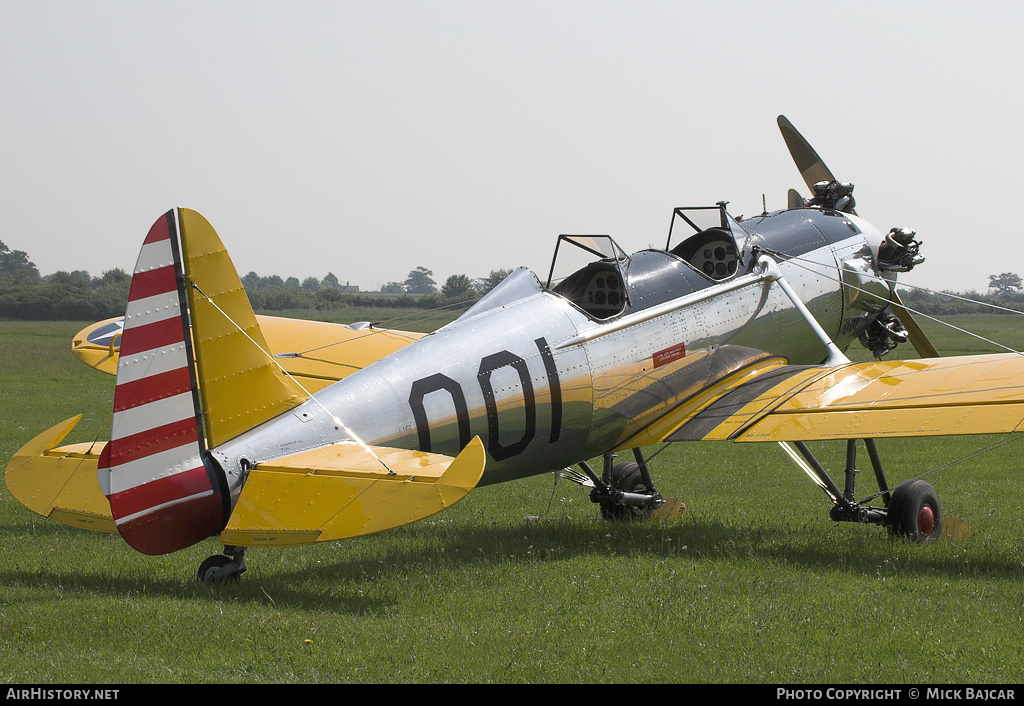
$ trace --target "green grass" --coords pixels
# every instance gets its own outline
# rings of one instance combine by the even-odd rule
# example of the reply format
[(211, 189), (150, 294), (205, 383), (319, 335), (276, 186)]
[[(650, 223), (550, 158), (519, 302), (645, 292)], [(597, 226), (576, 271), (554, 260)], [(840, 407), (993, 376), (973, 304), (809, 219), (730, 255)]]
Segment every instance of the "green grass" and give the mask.
[[(652, 462), (660, 491), (685, 501), (690, 516), (664, 523), (610, 524), (601, 521), (585, 490), (549, 475), (477, 490), (450, 510), (408, 527), (357, 540), (286, 550), (251, 550), (248, 571), (238, 583), (210, 588), (193, 580), (199, 561), (221, 549), (215, 539), (169, 556), (149, 557), (136, 553), (116, 536), (73, 530), (40, 518), (0, 491), (0, 680), (9, 683), (549, 682), (970, 683), (1018, 683), (1024, 671), (1020, 642), (1024, 621), (1024, 531), (1019, 444), (1012, 443), (931, 476), (949, 515), (964, 518), (974, 536), (922, 546), (890, 540), (880, 527), (832, 523), (825, 496), (774, 445), (674, 444)], [(0, 323), (0, 457), (6, 459), (32, 436), (73, 413), (84, 412), (75, 441), (105, 436), (113, 379), (81, 366), (67, 351), (78, 324)], [(879, 441), (891, 481), (902, 480), (991, 444), (993, 437)], [(815, 446), (831, 469), (843, 467), (843, 448), (836, 444)], [(873, 490), (869, 471), (858, 480), (860, 494)]]

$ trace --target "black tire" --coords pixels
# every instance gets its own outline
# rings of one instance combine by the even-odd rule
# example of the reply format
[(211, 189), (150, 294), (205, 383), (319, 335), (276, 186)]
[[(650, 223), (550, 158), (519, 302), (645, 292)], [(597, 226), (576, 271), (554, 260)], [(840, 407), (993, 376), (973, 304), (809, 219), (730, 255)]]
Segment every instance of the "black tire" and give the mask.
[[(648, 490), (645, 484), (639, 466), (636, 462), (622, 462), (614, 465), (611, 471), (611, 476), (607, 481), (612, 490), (642, 493)], [(610, 500), (606, 500), (599, 503), (602, 516), (605, 520), (614, 521), (637, 519), (644, 519), (650, 516), (651, 508), (629, 505), (616, 504)]]
[[(207, 585), (213, 585), (220, 582), (217, 576), (220, 570), (231, 562), (230, 558), (224, 555), (213, 555), (204, 560), (200, 565), (197, 574), (197, 579), (201, 582)], [(238, 574), (233, 574), (232, 578), (237, 578)]]
[(919, 543), (934, 541), (942, 534), (942, 509), (933, 486), (922, 480), (916, 480), (899, 486), (893, 491), (888, 508), (887, 517), (887, 524), (892, 535), (911, 539)]

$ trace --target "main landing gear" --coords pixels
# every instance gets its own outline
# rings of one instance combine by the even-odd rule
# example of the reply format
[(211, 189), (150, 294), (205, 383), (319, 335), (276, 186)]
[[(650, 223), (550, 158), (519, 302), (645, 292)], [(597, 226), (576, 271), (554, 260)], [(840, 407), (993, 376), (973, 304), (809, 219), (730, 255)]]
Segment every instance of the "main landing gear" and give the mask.
[[(834, 504), (829, 515), (835, 521), (885, 525), (893, 537), (904, 537), (920, 543), (933, 541), (943, 533), (943, 512), (936, 492), (930, 484), (920, 479), (910, 480), (890, 489), (873, 439), (864, 439), (863, 443), (868, 453), (879, 490), (877, 494), (859, 502), (855, 497), (857, 440), (847, 440), (843, 489), (839, 488), (805, 444), (782, 442), (782, 446), (826, 493)], [(562, 476), (591, 489), (590, 499), (600, 506), (602, 516), (607, 520), (641, 519), (649, 517), (667, 502), (656, 489), (640, 449), (634, 449), (635, 462), (615, 462), (615, 454), (605, 454), (603, 472), (600, 476), (585, 462), (578, 464), (582, 472), (569, 469), (564, 470)], [(865, 504), (878, 497), (882, 497), (883, 507), (875, 507)]]
[(634, 461), (615, 463), (615, 454), (605, 454), (603, 458), (604, 465), (602, 475), (598, 476), (585, 461), (578, 464), (583, 473), (567, 469), (562, 476), (591, 489), (590, 500), (599, 505), (603, 517), (608, 520), (645, 519), (651, 516), (653, 512), (664, 505), (665, 501), (655, 487), (641, 450), (637, 447), (634, 451)]
[(862, 440), (869, 455), (880, 492), (868, 500), (881, 496), (885, 505), (881, 508), (870, 507), (855, 499), (854, 492), (856, 469), (857, 440), (847, 440), (844, 490), (840, 490), (803, 441), (793, 443), (799, 455), (785, 441), (783, 446), (817, 484), (823, 488), (833, 502), (830, 517), (836, 521), (880, 524), (887, 527), (891, 535), (908, 538), (920, 543), (932, 541), (941, 536), (943, 515), (937, 494), (930, 484), (920, 479), (905, 482), (889, 490), (873, 438)]
[(197, 574), (197, 579), (204, 584), (211, 585), (237, 580), (239, 576), (247, 570), (244, 558), (245, 547), (225, 546), (225, 554), (210, 556), (200, 564)]

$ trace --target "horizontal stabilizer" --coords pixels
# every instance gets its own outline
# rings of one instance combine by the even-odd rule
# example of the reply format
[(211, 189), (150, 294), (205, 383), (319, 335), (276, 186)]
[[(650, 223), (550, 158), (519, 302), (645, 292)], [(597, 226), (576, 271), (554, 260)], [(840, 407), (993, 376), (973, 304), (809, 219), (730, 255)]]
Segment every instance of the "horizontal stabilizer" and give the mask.
[(485, 451), (479, 438), (474, 438), (456, 458), (436, 454), (390, 448), (373, 447), (374, 456), (357, 444), (334, 445), (255, 466), (250, 472), (234, 510), (221, 536), (223, 544), (242, 546), (292, 546), (361, 536), (405, 525), (437, 513), (466, 496), (478, 483), (485, 466)]
[(87, 443), (58, 447), (60, 443), (81, 419), (79, 415), (52, 427), (26, 444), (16, 453), (7, 466), (5, 480), (12, 495), (33, 512), (64, 524), (89, 530), (113, 533), (117, 532), (108, 501), (101, 491), (97, 478), (97, 465), (100, 453), (106, 444), (101, 443), (91, 444)]

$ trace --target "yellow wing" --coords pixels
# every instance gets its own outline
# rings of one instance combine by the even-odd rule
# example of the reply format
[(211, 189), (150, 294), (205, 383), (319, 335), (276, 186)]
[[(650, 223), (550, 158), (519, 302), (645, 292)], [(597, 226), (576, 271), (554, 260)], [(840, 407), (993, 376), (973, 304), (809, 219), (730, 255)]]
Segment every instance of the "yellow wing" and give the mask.
[(373, 328), (361, 328), (333, 323), (264, 316), (256, 316), (257, 320), (278, 363), (299, 380), (308, 391), (312, 393), (335, 382), (408, 345), (426, 334)]
[[(361, 328), (342, 324), (257, 315), (256, 319), (270, 349), (278, 363), (312, 393), (402, 348), (426, 334), (373, 328)], [(73, 337), (72, 353), (88, 366), (112, 375), (116, 374), (117, 361), (121, 327), (121, 317), (115, 317), (88, 326)]]
[(759, 362), (758, 366), (738, 371), (683, 402), (621, 446), (623, 448), (661, 441), (728, 440), (745, 442), (764, 441), (796, 441), (1005, 433), (1024, 430), (1024, 355), (1008, 354), (854, 363), (833, 368), (783, 365), (779, 360)]

